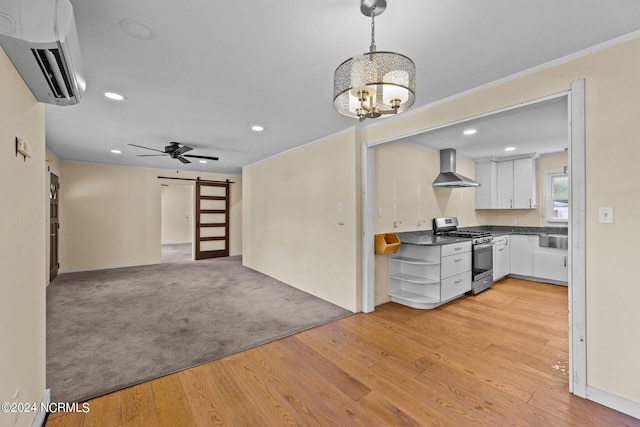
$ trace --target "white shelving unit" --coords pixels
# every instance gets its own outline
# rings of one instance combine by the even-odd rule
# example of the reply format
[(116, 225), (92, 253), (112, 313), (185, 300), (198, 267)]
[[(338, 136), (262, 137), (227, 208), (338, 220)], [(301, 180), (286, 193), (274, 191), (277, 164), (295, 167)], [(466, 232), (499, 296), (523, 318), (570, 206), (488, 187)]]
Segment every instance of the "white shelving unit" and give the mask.
[(422, 309), (431, 309), (462, 295), (471, 288), (471, 262), (470, 257), (471, 245), (469, 241), (446, 245), (422, 245), (402, 244), (396, 253), (388, 256), (388, 279), (389, 293), (392, 301), (412, 307)]

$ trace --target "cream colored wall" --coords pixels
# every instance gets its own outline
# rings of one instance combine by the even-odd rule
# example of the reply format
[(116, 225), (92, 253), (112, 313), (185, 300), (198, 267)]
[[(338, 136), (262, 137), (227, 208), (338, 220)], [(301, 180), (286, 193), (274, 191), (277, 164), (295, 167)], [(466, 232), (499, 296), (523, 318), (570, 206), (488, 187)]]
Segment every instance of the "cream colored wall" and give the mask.
[[(243, 171), (244, 264), (249, 267), (352, 311), (358, 311), (360, 307), (360, 268), (359, 255), (360, 225), (360, 196), (357, 183), (360, 179), (358, 164), (360, 152), (353, 129), (245, 167)], [(342, 204), (342, 212), (337, 211), (338, 202)]]
[[(636, 124), (640, 109), (640, 39), (635, 39), (582, 57), (461, 96), (431, 107), (414, 111), (366, 128), (362, 131), (369, 144), (394, 138), (435, 126), (568, 90), (572, 81), (582, 78), (586, 78), (586, 217), (587, 341), (588, 385), (636, 403), (640, 402), (640, 369), (637, 363), (640, 358), (640, 345), (634, 325), (640, 324), (640, 313), (637, 309), (637, 303), (640, 299), (637, 262), (637, 221), (640, 210), (640, 181), (636, 180), (637, 160), (640, 156), (639, 132)], [(615, 224), (598, 224), (598, 206), (611, 206), (615, 208)]]
[(568, 155), (565, 153), (557, 153), (559, 154), (544, 155), (536, 159), (536, 185), (537, 209), (520, 209), (508, 210), (504, 209), (478, 210), (476, 212), (479, 224), (483, 225), (526, 226), (540, 227), (544, 225), (544, 211), (545, 207), (543, 182), (544, 170), (551, 169), (561, 168), (568, 165)]
[(60, 256), (61, 272), (89, 270), (161, 263), (161, 223), (160, 219), (161, 205), (161, 181), (158, 176), (193, 178), (199, 176), (204, 179), (217, 180), (230, 179), (237, 183), (231, 185), (231, 230), (230, 255), (241, 254), (241, 206), (242, 195), (240, 178), (223, 175), (182, 172), (177, 175), (175, 171), (61, 161), (60, 218)]
[(47, 171), (50, 170), (54, 172), (58, 172), (59, 173), (60, 164), (59, 162), (59, 158), (52, 152), (48, 149), (46, 149), (45, 154), (45, 163), (46, 161), (45, 167)]
[(161, 188), (161, 244), (168, 244), (191, 243), (193, 239), (193, 201), (192, 186), (164, 184)]
[[(36, 101), (2, 49), (0, 47), (0, 85), (2, 92), (0, 99), (0, 169), (3, 179), (2, 206), (0, 211), (0, 290), (2, 305), (0, 312), (0, 402), (11, 402), (14, 392), (19, 389), (21, 402), (41, 402), (45, 389), (45, 256), (46, 250), (45, 231), (46, 202), (45, 183), (45, 115), (44, 106)], [(15, 137), (24, 138), (32, 147), (31, 157), (25, 161), (15, 153)], [(18, 420), (18, 426), (30, 426), (34, 414), (21, 413)], [(0, 412), (0, 426), (12, 426), (12, 413)]]
[[(471, 226), (478, 225), (474, 208), (475, 200), (475, 188), (433, 188), (432, 183), (440, 172), (440, 162), (439, 151), (430, 149), (408, 142), (400, 142), (389, 145), (374, 148), (374, 204), (376, 209), (374, 223), (375, 233), (398, 232), (421, 230), (431, 230), (431, 218), (445, 216), (457, 216), (461, 226)], [(475, 176), (475, 165), (473, 161), (457, 156), (457, 171), (465, 176), (471, 177)], [(382, 218), (378, 214), (378, 209), (382, 209)], [(402, 222), (394, 227), (396, 221)], [(420, 227), (417, 221), (421, 221)]]

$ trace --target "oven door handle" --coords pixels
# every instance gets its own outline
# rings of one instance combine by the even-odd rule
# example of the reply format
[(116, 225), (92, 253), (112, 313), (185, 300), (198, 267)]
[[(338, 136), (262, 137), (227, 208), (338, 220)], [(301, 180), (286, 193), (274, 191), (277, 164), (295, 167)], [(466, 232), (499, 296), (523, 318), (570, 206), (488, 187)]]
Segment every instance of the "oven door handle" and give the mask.
[(482, 249), (490, 247), (495, 246), (495, 243), (492, 242), (492, 243), (481, 244), (477, 245), (473, 245), (473, 249)]

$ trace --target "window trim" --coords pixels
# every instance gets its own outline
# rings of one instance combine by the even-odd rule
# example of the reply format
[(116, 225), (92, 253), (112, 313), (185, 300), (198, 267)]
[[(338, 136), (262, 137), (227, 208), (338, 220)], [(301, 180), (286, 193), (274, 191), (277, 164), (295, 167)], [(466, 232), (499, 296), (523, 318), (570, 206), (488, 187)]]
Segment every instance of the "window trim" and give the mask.
[[(544, 225), (554, 227), (567, 227), (569, 223), (569, 219), (552, 219), (552, 209), (553, 203), (551, 186), (552, 184), (552, 178), (556, 176), (570, 176), (565, 172), (564, 168), (556, 168), (552, 169), (545, 169), (543, 172), (543, 189), (544, 211)], [(571, 200), (570, 193), (567, 198), (568, 203)]]

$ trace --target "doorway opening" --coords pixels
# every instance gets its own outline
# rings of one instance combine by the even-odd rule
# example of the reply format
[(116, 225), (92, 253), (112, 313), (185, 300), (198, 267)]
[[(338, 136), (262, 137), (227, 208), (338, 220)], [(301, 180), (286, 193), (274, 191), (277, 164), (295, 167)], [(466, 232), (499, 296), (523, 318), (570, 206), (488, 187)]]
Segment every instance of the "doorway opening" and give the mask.
[(49, 283), (57, 277), (60, 265), (59, 262), (59, 230), (60, 226), (59, 219), (59, 191), (60, 187), (58, 174), (50, 169), (49, 170), (49, 253)]
[(178, 261), (187, 261), (193, 259), (193, 234), (194, 236), (193, 213), (194, 200), (193, 191), (193, 184), (189, 182), (184, 184), (161, 184), (161, 243), (162, 263), (168, 263)]
[(581, 397), (586, 397), (586, 386), (587, 382), (585, 330), (586, 321), (585, 208), (585, 102), (584, 91), (585, 83), (583, 79), (571, 83), (570, 90), (457, 121), (368, 145), (362, 140), (362, 187), (363, 191), (362, 216), (362, 311), (373, 312), (375, 304), (375, 260), (371, 243), (374, 238), (374, 148), (403, 140), (412, 139), (417, 135), (432, 132), (480, 118), (563, 97), (567, 99), (568, 106), (565, 117), (569, 125), (568, 146), (569, 202), (569, 222), (568, 226), (569, 244), (568, 252), (569, 316), (569, 391)]

